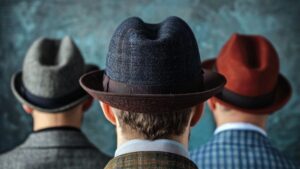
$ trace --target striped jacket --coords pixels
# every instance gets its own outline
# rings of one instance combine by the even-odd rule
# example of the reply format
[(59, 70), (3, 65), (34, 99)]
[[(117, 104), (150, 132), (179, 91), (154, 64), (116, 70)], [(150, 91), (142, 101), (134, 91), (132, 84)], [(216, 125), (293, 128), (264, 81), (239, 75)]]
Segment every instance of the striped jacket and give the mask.
[(2, 155), (0, 155), (0, 169), (68, 169), (99, 169), (104, 168), (105, 164), (109, 161), (109, 157), (104, 154), (98, 150), (88, 140), (83, 133), (78, 130), (65, 129), (50, 128), (52, 129), (35, 132), (31, 134), (24, 143), (13, 150)]
[(196, 163), (199, 168), (204, 169), (300, 169), (280, 153), (277, 149), (272, 146), (267, 138), (263, 135), (258, 132), (254, 131), (246, 130), (227, 130), (216, 134), (212, 140), (200, 148), (190, 152), (190, 156), (192, 160)]
[(109, 162), (105, 168), (106, 169), (197, 169), (197, 166), (190, 160), (182, 156), (176, 154), (164, 152), (152, 152), (149, 151), (145, 152), (137, 152), (129, 153), (115, 157)]

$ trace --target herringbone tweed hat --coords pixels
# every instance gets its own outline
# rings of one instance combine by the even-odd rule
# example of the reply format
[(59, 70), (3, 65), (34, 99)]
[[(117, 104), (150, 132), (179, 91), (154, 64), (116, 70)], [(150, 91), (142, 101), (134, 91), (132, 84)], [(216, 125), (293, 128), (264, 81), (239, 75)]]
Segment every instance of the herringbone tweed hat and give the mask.
[(57, 40), (44, 38), (40, 38), (34, 42), (27, 52), (23, 64), (23, 70), (14, 74), (11, 80), (11, 88), (15, 96), (22, 104), (26, 104), (33, 108), (43, 112), (61, 112), (77, 105), (89, 97), (86, 92), (82, 90), (78, 82), (81, 75), (92, 70), (98, 70), (98, 67), (93, 65), (86, 65), (79, 50), (70, 37), (66, 37), (61, 40)]

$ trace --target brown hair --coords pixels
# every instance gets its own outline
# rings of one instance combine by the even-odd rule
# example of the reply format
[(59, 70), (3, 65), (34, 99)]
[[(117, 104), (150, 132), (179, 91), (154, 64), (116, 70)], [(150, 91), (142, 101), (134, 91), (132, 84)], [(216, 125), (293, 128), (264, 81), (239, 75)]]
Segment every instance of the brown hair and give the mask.
[(187, 108), (189, 109), (185, 109), (173, 112), (158, 112), (154, 114), (149, 113), (145, 113), (131, 112), (119, 110), (114, 111), (119, 121), (121, 127), (123, 131), (134, 133), (146, 139), (152, 140), (162, 138), (167, 138), (173, 135), (179, 135), (183, 134), (185, 128), (186, 128), (191, 114), (192, 108)]

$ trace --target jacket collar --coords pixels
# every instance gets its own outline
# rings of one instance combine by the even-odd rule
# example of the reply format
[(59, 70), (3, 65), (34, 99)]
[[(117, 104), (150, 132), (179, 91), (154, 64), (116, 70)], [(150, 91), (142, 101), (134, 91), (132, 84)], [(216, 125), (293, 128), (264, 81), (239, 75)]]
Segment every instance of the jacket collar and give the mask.
[(217, 134), (224, 131), (231, 130), (249, 130), (258, 132), (266, 136), (267, 136), (267, 135), (266, 131), (258, 126), (255, 125), (250, 123), (240, 122), (230, 122), (232, 123), (227, 123), (220, 126), (215, 130), (214, 134)]
[(58, 131), (60, 130), (63, 131), (69, 131), (67, 130), (72, 131), (80, 131), (78, 132), (82, 131), (78, 128), (70, 126), (63, 126), (59, 127), (51, 127), (38, 130), (33, 132), (34, 133), (38, 133), (48, 131), (54, 131), (52, 130), (56, 131), (54, 130)]
[(197, 167), (195, 163), (189, 159), (180, 155), (179, 155), (172, 153), (157, 151), (142, 151), (138, 152), (134, 152), (121, 155), (116, 157), (109, 161), (110, 162), (106, 165), (105, 169), (109, 169), (130, 168), (147, 168), (155, 166), (155, 168), (172, 168), (197, 169)]
[(214, 143), (227, 144), (232, 144), (249, 145), (253, 145), (251, 146), (258, 145), (265, 145), (263, 146), (270, 145), (271, 147), (271, 144), (266, 136), (262, 134), (259, 132), (252, 130), (226, 130), (219, 133), (214, 136), (213, 141)]
[(51, 128), (40, 130), (36, 132), (31, 133), (26, 140), (21, 146), (22, 148), (27, 147), (25, 148), (32, 147), (40, 147), (38, 148), (45, 147), (91, 147), (92, 145), (88, 140), (84, 134), (78, 129), (72, 128), (66, 127), (68, 128), (62, 127), (64, 128), (59, 127), (61, 128)]

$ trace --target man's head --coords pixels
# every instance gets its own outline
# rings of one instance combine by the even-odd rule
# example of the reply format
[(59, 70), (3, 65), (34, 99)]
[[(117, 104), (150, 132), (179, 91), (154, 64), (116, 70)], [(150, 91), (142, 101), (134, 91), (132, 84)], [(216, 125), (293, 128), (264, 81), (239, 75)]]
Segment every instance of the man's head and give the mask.
[(217, 95), (209, 100), (209, 105), (214, 114), (216, 120), (219, 125), (228, 122), (248, 122), (263, 126), (267, 116), (279, 109), (289, 100), (291, 93), (291, 88), (288, 81), (279, 72), (279, 58), (272, 44), (265, 37), (254, 35), (244, 35), (234, 34), (224, 46), (219, 55), (216, 59), (206, 61), (201, 65), (208, 69), (214, 69), (225, 76), (227, 80), (227, 82), (221, 94)]
[[(46, 123), (45, 120), (49, 119), (48, 121), (55, 119), (60, 122), (65, 121), (70, 121), (70, 119), (81, 119), (83, 111), (84, 111), (91, 105), (92, 100), (80, 87), (78, 80), (80, 76), (86, 72), (97, 68), (96, 66), (90, 65), (85, 65), (84, 61), (79, 50), (73, 41), (68, 37), (66, 37), (61, 40), (42, 38), (35, 41), (29, 49), (25, 57), (23, 64), (23, 70), (13, 75), (11, 82), (11, 88), (15, 96), (22, 104), (25, 111), (33, 115), (34, 121), (36, 122), (43, 117), (43, 122)], [(74, 117), (70, 117), (72, 114), (73, 111)]]
[(182, 136), (188, 137), (190, 126), (194, 125), (199, 120), (202, 110), (202, 103), (210, 97), (221, 91), (224, 85), (225, 81), (224, 77), (216, 73), (210, 71), (206, 71), (201, 68), (200, 56), (196, 40), (190, 27), (181, 19), (177, 17), (170, 17), (158, 24), (151, 24), (143, 22), (140, 18), (133, 17), (126, 20), (117, 28), (111, 40), (106, 62), (106, 69), (101, 71), (89, 73), (81, 77), (80, 81), (83, 88), (94, 97), (101, 101), (103, 111), (108, 120), (117, 125), (118, 133), (126, 133), (126, 137), (150, 139), (166, 138)]
[(210, 99), (209, 98), (208, 103), (209, 107), (213, 114), (217, 126), (221, 126), (222, 124), (234, 122), (241, 122), (250, 123), (262, 127), (260, 128), (264, 128), (267, 120), (268, 115), (266, 114), (254, 114), (250, 112), (245, 112), (238, 110), (235, 109), (231, 107), (224, 105), (214, 98)]
[(150, 140), (160, 139), (164, 138), (173, 139), (177, 139), (181, 137), (185, 134), (188, 134), (191, 127), (193, 127), (199, 120), (202, 114), (203, 108), (203, 104), (198, 105), (190, 108), (168, 112), (147, 113), (139, 112), (131, 112), (118, 109), (112, 107), (108, 104), (101, 102), (100, 103), (105, 116), (112, 124), (116, 125), (118, 133), (127, 139), (133, 139), (138, 138)]
[(88, 110), (92, 104), (93, 100), (93, 99), (89, 98), (88, 99), (82, 102), (75, 106), (63, 111), (53, 113), (40, 111), (29, 106), (29, 105), (25, 104), (21, 105), (26, 113), (32, 116), (34, 122), (34, 126), (33, 127), (34, 131), (39, 130), (45, 128), (53, 127), (68, 126), (73, 127), (80, 128), (84, 116), (84, 112)]

